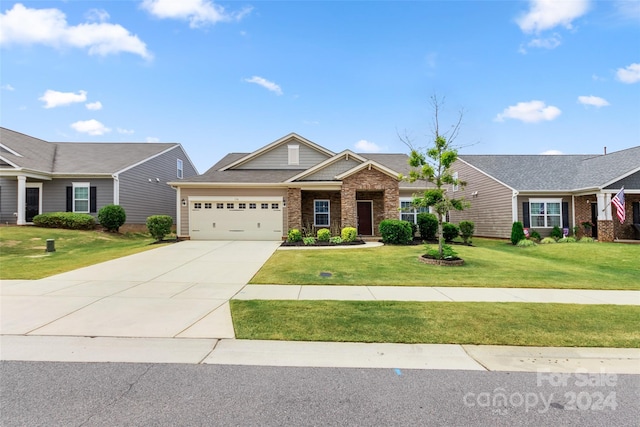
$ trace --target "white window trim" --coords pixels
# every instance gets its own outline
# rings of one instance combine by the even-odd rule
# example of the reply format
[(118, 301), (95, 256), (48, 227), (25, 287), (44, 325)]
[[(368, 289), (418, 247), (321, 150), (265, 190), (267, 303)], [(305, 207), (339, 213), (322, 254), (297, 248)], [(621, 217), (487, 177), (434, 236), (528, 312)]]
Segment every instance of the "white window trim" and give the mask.
[[(329, 227), (331, 223), (330, 204), (330, 200), (328, 199), (314, 199), (314, 226), (319, 227)], [(317, 212), (316, 207), (316, 203), (318, 202), (327, 202), (327, 212)], [(326, 214), (327, 216), (327, 224), (318, 224), (317, 221), (317, 214)]]
[[(452, 191), (455, 192), (459, 191), (459, 185), (454, 183)], [(454, 172), (452, 176), (454, 180), (458, 181), (458, 171)]]
[[(42, 214), (43, 191), (43, 184), (41, 183), (33, 183), (27, 182), (25, 186), (25, 192), (27, 187), (28, 188), (38, 188), (39, 190), (39, 199), (38, 214)], [(26, 209), (26, 202), (25, 204), (25, 211)], [(25, 193), (26, 196), (26, 192)]]
[[(402, 219), (402, 215), (412, 215), (414, 220), (413, 223), (417, 225), (417, 215), (422, 212), (419, 212), (418, 208), (414, 207), (411, 211), (404, 211), (402, 207), (402, 203), (404, 202), (413, 203), (413, 198), (403, 197), (399, 199), (400, 205), (399, 207), (400, 211), (400, 219)], [(428, 208), (428, 212), (431, 212), (431, 208)]]
[(288, 165), (298, 165), (300, 164), (299, 157), (300, 152), (299, 147), (299, 145), (298, 145), (290, 144), (292, 145), (288, 145)]
[[(551, 215), (548, 213), (547, 204), (550, 203), (555, 203), (559, 204), (560, 209), (558, 215), (554, 214), (550, 216), (558, 216), (560, 220), (560, 229), (565, 225), (562, 222), (563, 213), (562, 210), (562, 198), (546, 198), (544, 199), (529, 199), (529, 223), (531, 228), (546, 228), (550, 229), (554, 227), (554, 226), (548, 224), (548, 217)], [(534, 215), (531, 206), (534, 203), (545, 203), (545, 212), (543, 216), (545, 225), (541, 226), (534, 225), (533, 217), (536, 216), (537, 217), (541, 215), (539, 214)]]
[(176, 163), (177, 169), (177, 178), (179, 179), (183, 179), (184, 174), (183, 167), (183, 162), (181, 159), (177, 159), (177, 165)]
[[(91, 206), (91, 193), (90, 195), (91, 190), (89, 182), (72, 182), (72, 211), (75, 213), (90, 213)], [(75, 188), (83, 188), (87, 187), (87, 211), (76, 210), (76, 197)]]

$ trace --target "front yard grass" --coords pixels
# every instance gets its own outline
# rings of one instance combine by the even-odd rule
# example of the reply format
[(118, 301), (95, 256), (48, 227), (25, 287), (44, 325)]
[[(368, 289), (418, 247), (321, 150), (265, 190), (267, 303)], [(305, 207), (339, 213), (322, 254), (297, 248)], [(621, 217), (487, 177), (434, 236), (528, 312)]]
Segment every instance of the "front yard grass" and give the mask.
[[(612, 243), (595, 243), (553, 244), (524, 248), (514, 246), (502, 240), (481, 239), (476, 238), (473, 247), (458, 245), (453, 247), (465, 261), (465, 265), (458, 267), (446, 267), (425, 265), (416, 258), (425, 252), (424, 246), (387, 246), (372, 248), (333, 250), (297, 250), (277, 251), (250, 282), (254, 284), (339, 285), (362, 285), (429, 286), (551, 288), (640, 290), (640, 245), (632, 245)], [(321, 272), (331, 273), (330, 277), (319, 276)]]
[(632, 306), (511, 303), (481, 303), (356, 301), (298, 301), (230, 300), (236, 338), (247, 339), (307, 341), (471, 344), (557, 347), (561, 346), (636, 348), (640, 347), (640, 307)]
[[(156, 247), (151, 244), (154, 240), (145, 234), (118, 234), (95, 231), (83, 231), (42, 228), (29, 226), (11, 227), (0, 227), (0, 279), (38, 279), (143, 251)], [(55, 239), (56, 252), (46, 253), (46, 239)]]

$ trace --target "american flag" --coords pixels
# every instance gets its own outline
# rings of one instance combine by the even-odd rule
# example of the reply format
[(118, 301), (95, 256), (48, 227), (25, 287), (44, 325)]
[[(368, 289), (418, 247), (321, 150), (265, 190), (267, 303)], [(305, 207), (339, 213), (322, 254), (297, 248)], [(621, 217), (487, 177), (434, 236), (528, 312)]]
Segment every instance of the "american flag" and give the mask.
[(626, 220), (625, 206), (624, 187), (612, 198), (611, 202), (616, 208), (616, 213), (619, 220), (621, 224)]

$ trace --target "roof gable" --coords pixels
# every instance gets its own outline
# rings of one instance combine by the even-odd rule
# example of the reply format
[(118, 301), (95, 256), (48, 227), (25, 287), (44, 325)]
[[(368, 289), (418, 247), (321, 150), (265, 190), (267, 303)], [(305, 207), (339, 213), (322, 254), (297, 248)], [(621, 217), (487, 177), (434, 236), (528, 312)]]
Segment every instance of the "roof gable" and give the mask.
[(335, 180), (337, 176), (359, 165), (368, 160), (348, 150), (344, 150), (344, 151), (320, 163), (289, 179), (288, 182), (299, 181), (328, 181)]
[[(294, 133), (291, 133), (223, 167), (221, 171), (233, 169), (306, 169), (315, 165), (335, 155), (333, 152)], [(298, 165), (289, 165), (287, 159), (289, 145), (298, 145), (300, 148), (300, 160)]]
[(337, 176), (336, 175), (336, 179), (341, 180), (350, 176), (365, 169), (375, 169), (394, 178), (399, 180), (399, 173), (379, 163), (372, 160), (367, 160), (367, 161)]

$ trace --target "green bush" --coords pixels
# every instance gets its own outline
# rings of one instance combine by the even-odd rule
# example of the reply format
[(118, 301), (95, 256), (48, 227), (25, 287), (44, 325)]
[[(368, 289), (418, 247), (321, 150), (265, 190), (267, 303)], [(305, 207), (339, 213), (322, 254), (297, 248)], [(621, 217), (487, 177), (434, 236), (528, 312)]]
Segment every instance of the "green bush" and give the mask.
[(318, 241), (324, 242), (328, 242), (329, 241), (331, 237), (331, 233), (329, 229), (325, 228), (318, 229), (317, 236)]
[(518, 248), (519, 247), (529, 247), (536, 246), (536, 243), (532, 240), (524, 239), (517, 243)]
[(167, 235), (171, 233), (171, 228), (173, 224), (173, 220), (171, 216), (165, 215), (154, 215), (147, 218), (146, 225), (148, 230), (152, 237), (156, 239), (156, 241), (160, 241)]
[(556, 240), (554, 238), (550, 237), (545, 237), (539, 242), (542, 244), (549, 244), (556, 243)]
[(564, 237), (558, 240), (557, 243), (576, 243), (577, 241), (574, 237), (568, 236), (569, 237)]
[(89, 214), (68, 212), (55, 212), (53, 213), (46, 213), (37, 215), (32, 219), (35, 226), (49, 228), (57, 228), (77, 230), (92, 230), (95, 226), (95, 218)]
[(513, 223), (512, 228), (511, 235), (511, 239), (510, 239), (513, 245), (517, 245), (521, 240), (525, 239), (524, 229), (523, 226), (522, 222), (517, 221)]
[(342, 229), (341, 233), (341, 237), (343, 242), (352, 242), (356, 240), (357, 236), (357, 232), (356, 228), (352, 227), (346, 227)]
[(125, 223), (126, 219), (126, 215), (125, 211), (121, 206), (117, 205), (110, 204), (103, 207), (98, 211), (98, 222), (108, 231), (113, 232), (117, 232), (121, 226)]
[(558, 226), (554, 226), (550, 234), (550, 237), (555, 238), (553, 239), (558, 240), (564, 237), (563, 231)]
[(302, 233), (299, 229), (290, 229), (288, 233), (287, 241), (290, 242), (298, 242), (302, 241), (303, 238)]
[(382, 238), (383, 243), (390, 244), (407, 244), (413, 240), (412, 233), (411, 223), (407, 221), (392, 219), (388, 219), (381, 221), (379, 228)]
[(459, 233), (459, 229), (457, 225), (450, 223), (447, 222), (443, 223), (443, 236), (446, 242), (450, 242), (454, 239), (459, 236), (460, 232)]
[(304, 237), (303, 240), (304, 245), (313, 245), (316, 243), (316, 239), (313, 237)]
[(472, 237), (474, 233), (475, 227), (475, 226), (474, 222), (470, 221), (460, 221), (459, 226), (460, 234), (463, 239), (464, 243), (466, 244), (470, 243)]
[(593, 243), (596, 241), (591, 237), (582, 237), (579, 241), (579, 243)]
[(428, 243), (425, 247), (426, 251), (426, 255), (432, 258), (439, 259), (457, 259), (458, 255), (456, 251), (449, 245), (445, 244), (442, 245), (442, 258), (440, 258), (439, 250), (437, 245), (433, 249)]
[(331, 237), (330, 242), (336, 244), (340, 244), (344, 241), (343, 240), (340, 236), (334, 236), (336, 237)]
[(541, 239), (541, 234), (534, 230), (530, 232), (530, 238), (536, 241), (540, 241)]
[(421, 239), (426, 240), (435, 240), (437, 232), (438, 226), (438, 221), (437, 217), (433, 214), (424, 212), (417, 215), (417, 223), (418, 229)]

